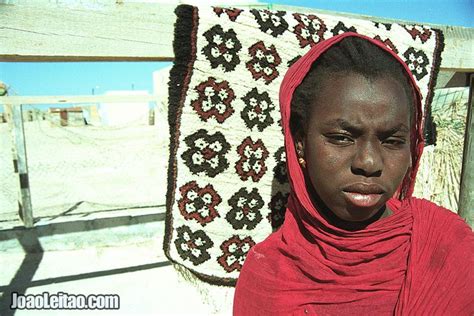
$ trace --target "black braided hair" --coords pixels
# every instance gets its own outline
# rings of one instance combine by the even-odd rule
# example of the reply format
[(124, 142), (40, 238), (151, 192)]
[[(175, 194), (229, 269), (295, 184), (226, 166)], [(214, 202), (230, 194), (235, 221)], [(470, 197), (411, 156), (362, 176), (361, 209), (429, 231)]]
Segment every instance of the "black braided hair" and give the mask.
[(295, 90), (291, 103), (290, 128), (293, 135), (306, 132), (307, 127), (307, 123), (314, 100), (318, 97), (318, 92), (325, 81), (335, 75), (345, 75), (353, 73), (361, 75), (369, 79), (374, 79), (384, 77), (389, 77), (399, 82), (402, 86), (409, 102), (411, 119), (414, 117), (414, 108), (413, 89), (402, 65), (387, 52), (370, 42), (358, 37), (347, 37), (336, 44), (321, 55), (313, 64), (310, 70), (299, 86)]

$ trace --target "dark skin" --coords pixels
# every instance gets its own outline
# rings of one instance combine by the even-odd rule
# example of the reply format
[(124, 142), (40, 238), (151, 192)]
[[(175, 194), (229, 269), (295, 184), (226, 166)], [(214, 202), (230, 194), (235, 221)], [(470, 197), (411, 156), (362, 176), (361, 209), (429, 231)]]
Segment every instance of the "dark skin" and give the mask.
[(358, 74), (335, 74), (323, 83), (316, 99), (313, 103), (306, 130), (295, 137), (295, 144), (298, 156), (305, 159), (304, 173), (313, 202), (326, 218), (343, 228), (356, 229), (383, 217), (389, 216), (392, 212), (386, 205), (387, 200), (393, 196), (411, 166), (410, 137), (410, 104), (401, 84), (388, 77), (379, 77), (368, 79)]

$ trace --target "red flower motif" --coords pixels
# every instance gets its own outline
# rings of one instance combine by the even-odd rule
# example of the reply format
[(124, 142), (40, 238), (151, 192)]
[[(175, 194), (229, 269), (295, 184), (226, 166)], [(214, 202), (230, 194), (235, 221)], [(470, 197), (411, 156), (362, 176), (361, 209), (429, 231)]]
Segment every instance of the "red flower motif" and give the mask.
[(420, 38), (421, 42), (424, 43), (430, 38), (432, 33), (431, 30), (419, 25), (414, 25), (410, 26), (406, 25), (404, 27), (411, 36), (414, 41), (417, 37)]
[(230, 20), (234, 22), (243, 10), (235, 8), (227, 8), (217, 7), (213, 7), (213, 9), (217, 16), (219, 17), (223, 14), (221, 13), (226, 13)]
[(388, 39), (382, 40), (382, 38), (378, 35), (373, 38), (381, 42), (391, 49), (391, 50), (397, 54), (398, 54), (398, 50), (397, 49), (391, 40), (387, 38)]
[(324, 39), (324, 34), (327, 28), (323, 21), (318, 17), (314, 15), (308, 15), (294, 13), (293, 15), (298, 22), (298, 25), (295, 26), (294, 31), (302, 49), (308, 45), (311, 47), (318, 43)]
[(258, 182), (265, 173), (267, 169), (265, 164), (265, 160), (269, 154), (262, 141), (259, 139), (254, 143), (250, 137), (247, 137), (237, 148), (237, 152), (241, 158), (237, 162), (235, 167), (237, 172), (242, 180), (246, 181), (250, 176), (254, 182)]
[(200, 188), (195, 181), (191, 181), (180, 188), (182, 198), (178, 202), (178, 207), (181, 213), (186, 220), (191, 220), (193, 219), (203, 226), (210, 222), (219, 215), (215, 207), (221, 202), (221, 198), (214, 189), (212, 185), (208, 184), (204, 188)]
[(214, 116), (219, 123), (223, 123), (227, 118), (233, 114), (234, 110), (231, 104), (235, 97), (234, 91), (229, 86), (228, 81), (223, 81), (217, 82), (215, 78), (209, 77), (207, 81), (201, 83), (197, 86), (195, 88), (199, 95), (197, 100), (193, 101), (191, 105), (203, 121), (207, 121), (210, 117)]
[(223, 242), (220, 247), (224, 254), (218, 258), (218, 262), (224, 269), (226, 271), (230, 273), (236, 270), (240, 272), (248, 252), (255, 244), (251, 237), (247, 237), (243, 239), (236, 235), (234, 235), (229, 239)]
[(281, 64), (281, 59), (274, 45), (271, 45), (268, 49), (265, 45), (261, 40), (253, 45), (249, 49), (249, 53), (252, 59), (246, 63), (247, 68), (251, 73), (254, 79), (257, 80), (263, 78), (266, 84), (268, 84), (274, 80), (279, 74), (277, 67)]

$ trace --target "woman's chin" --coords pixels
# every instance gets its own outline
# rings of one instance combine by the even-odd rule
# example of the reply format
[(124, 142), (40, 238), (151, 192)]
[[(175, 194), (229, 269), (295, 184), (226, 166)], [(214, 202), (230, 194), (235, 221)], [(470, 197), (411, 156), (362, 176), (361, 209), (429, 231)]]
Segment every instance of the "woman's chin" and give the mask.
[(341, 220), (348, 222), (357, 222), (361, 223), (376, 220), (382, 217), (385, 211), (385, 207), (384, 204), (380, 206), (379, 205), (370, 207), (371, 208), (365, 207), (358, 207), (350, 206), (346, 209), (340, 212), (334, 212), (335, 215)]
[(349, 224), (354, 223), (367, 224), (377, 220), (378, 219), (384, 217), (386, 201), (388, 200), (388, 196), (386, 194), (373, 196), (369, 197), (349, 196), (345, 193), (342, 197), (338, 197), (338, 203), (331, 203), (331, 200), (326, 203), (316, 193), (311, 196), (314, 205), (327, 220), (337, 226), (343, 227), (352, 226)]

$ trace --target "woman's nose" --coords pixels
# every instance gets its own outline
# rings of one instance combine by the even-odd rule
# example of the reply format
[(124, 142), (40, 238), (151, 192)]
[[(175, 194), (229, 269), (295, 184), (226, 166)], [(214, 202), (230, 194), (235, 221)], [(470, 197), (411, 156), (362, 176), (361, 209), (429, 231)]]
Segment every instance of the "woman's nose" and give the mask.
[(376, 177), (380, 176), (383, 168), (383, 159), (381, 155), (381, 151), (378, 144), (374, 142), (370, 141), (362, 141), (356, 145), (356, 152), (353, 159), (351, 167), (353, 173), (358, 175), (362, 175), (368, 177)]

